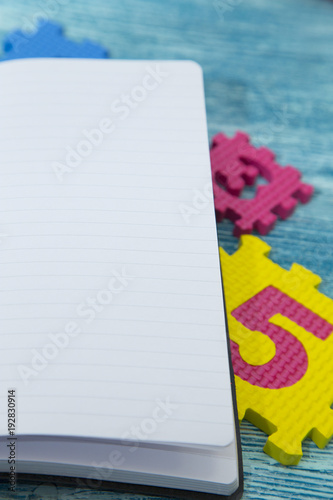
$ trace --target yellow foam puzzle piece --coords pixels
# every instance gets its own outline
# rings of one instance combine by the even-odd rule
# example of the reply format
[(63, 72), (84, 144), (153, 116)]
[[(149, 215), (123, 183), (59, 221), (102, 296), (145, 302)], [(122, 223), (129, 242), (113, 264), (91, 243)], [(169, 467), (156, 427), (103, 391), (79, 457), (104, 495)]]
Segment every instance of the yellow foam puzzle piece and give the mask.
[(305, 349), (308, 359), (307, 369), (302, 378), (292, 385), (276, 389), (259, 387), (248, 382), (235, 374), (238, 411), (240, 422), (245, 418), (269, 435), (264, 451), (281, 463), (287, 465), (297, 464), (302, 457), (302, 441), (309, 436), (320, 448), (324, 448), (333, 435), (333, 411), (331, 407), (333, 400), (333, 300), (316, 290), (322, 280), (317, 275), (297, 264), (293, 264), (289, 271), (282, 268), (268, 258), (271, 247), (255, 236), (243, 236), (239, 248), (233, 255), (229, 255), (220, 247), (220, 254), (226, 300), (230, 338), (238, 344), (241, 357), (251, 366), (266, 364), (275, 356), (275, 343), (264, 334), (248, 329), (233, 317), (232, 312), (267, 287), (273, 286), (332, 325), (332, 333), (325, 340), (321, 340), (285, 316), (277, 314), (270, 318), (270, 322), (285, 329), (298, 339)]

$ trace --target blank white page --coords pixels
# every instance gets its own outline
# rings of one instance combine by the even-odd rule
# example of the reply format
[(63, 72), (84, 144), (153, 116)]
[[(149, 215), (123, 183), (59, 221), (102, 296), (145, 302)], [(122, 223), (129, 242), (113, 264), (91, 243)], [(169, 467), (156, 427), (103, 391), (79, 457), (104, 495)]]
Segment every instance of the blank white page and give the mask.
[(6, 434), (7, 389), (15, 388), (17, 397), (17, 433), (23, 435), (56, 435), (224, 446), (235, 439), (221, 279), (211, 180), (202, 72), (198, 64), (188, 61), (171, 62), (55, 59), (34, 59), (0, 63), (0, 231), (1, 235), (0, 314), (0, 364), (1, 368), (0, 433)]

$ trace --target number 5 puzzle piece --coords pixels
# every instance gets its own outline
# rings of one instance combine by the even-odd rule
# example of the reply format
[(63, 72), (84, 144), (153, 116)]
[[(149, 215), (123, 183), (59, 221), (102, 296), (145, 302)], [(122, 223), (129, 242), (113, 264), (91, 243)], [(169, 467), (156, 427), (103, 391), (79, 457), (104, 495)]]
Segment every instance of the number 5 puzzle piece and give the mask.
[(280, 267), (268, 258), (270, 247), (258, 238), (244, 235), (241, 240), (241, 247), (231, 256), (220, 250), (231, 344), (232, 359), (235, 374), (239, 419), (245, 418), (270, 435), (263, 450), (284, 465), (297, 464), (302, 456), (302, 441), (308, 436), (321, 448), (325, 446), (333, 435), (333, 361), (333, 301), (316, 290), (322, 280), (315, 274), (294, 263), (289, 272)]
[[(301, 173), (295, 168), (290, 166), (282, 167), (274, 161), (275, 155), (266, 147), (256, 148), (250, 144), (249, 138), (246, 134), (239, 132), (231, 139), (219, 133), (213, 138), (211, 150), (211, 160), (215, 207), (218, 222), (226, 217), (235, 223), (234, 235), (249, 234), (255, 229), (261, 234), (266, 234), (273, 228), (278, 216), (284, 220), (293, 213), (298, 201), (305, 203), (309, 201), (313, 193), (313, 187), (301, 182)], [(269, 184), (258, 186), (254, 199), (243, 199), (238, 197), (245, 184), (252, 185), (259, 173)]]

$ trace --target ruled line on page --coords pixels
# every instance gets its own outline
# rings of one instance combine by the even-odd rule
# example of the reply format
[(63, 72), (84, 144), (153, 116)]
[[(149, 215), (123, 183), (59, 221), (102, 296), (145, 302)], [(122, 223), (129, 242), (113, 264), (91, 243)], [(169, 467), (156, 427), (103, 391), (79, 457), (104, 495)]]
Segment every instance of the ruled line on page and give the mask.
[[(95, 399), (100, 400), (106, 399), (116, 401), (136, 401), (140, 402), (142, 401), (151, 402), (151, 399), (145, 399), (132, 397), (128, 398), (109, 396), (95, 396), (84, 396), (88, 399)], [(217, 408), (223, 408), (228, 405), (224, 405), (215, 403), (210, 403), (190, 402), (191, 405), (196, 406), (209, 406)], [(82, 396), (78, 396), (74, 394), (69, 395), (61, 394), (53, 394), (53, 398), (82, 398)], [(19, 399), (28, 399), (37, 398), (43, 396), (35, 395), (21, 395)], [(187, 404), (186, 402), (174, 400), (173, 402), (178, 405)]]

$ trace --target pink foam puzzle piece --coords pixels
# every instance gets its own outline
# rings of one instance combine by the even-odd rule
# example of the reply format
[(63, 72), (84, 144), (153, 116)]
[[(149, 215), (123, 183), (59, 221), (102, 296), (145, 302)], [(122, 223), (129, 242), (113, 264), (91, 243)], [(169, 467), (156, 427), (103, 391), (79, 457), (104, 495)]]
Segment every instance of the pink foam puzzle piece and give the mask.
[[(306, 184), (301, 181), (301, 173), (295, 168), (291, 166), (283, 167), (275, 162), (275, 154), (266, 147), (256, 148), (250, 144), (247, 134), (237, 133), (233, 139), (222, 137), (215, 138), (215, 142), (227, 148), (229, 141), (236, 141), (238, 145), (243, 144), (240, 152), (242, 164), (254, 167), (261, 176), (268, 181), (268, 184), (259, 186), (253, 199), (241, 199), (219, 185), (222, 184), (219, 172), (216, 166), (212, 166), (214, 195), (216, 214), (218, 222), (226, 217), (235, 223), (234, 235), (249, 234), (255, 229), (261, 234), (265, 235), (272, 230), (278, 217), (285, 219), (292, 214), (298, 202), (307, 203), (310, 199), (314, 190), (312, 186)], [(229, 177), (224, 177), (224, 184), (228, 181)], [(230, 155), (227, 150), (226, 157), (230, 159)], [(232, 150), (236, 150), (233, 142)], [(237, 170), (237, 161), (235, 170)]]
[(254, 147), (249, 143), (249, 139), (247, 135), (241, 132), (237, 132), (234, 138), (230, 139), (222, 133), (217, 134), (212, 141), (210, 154), (213, 178), (213, 182), (221, 184), (233, 195), (239, 196), (245, 185), (253, 185), (258, 174), (258, 170), (254, 165), (249, 165), (244, 161), (243, 156), (246, 151), (251, 152)]

